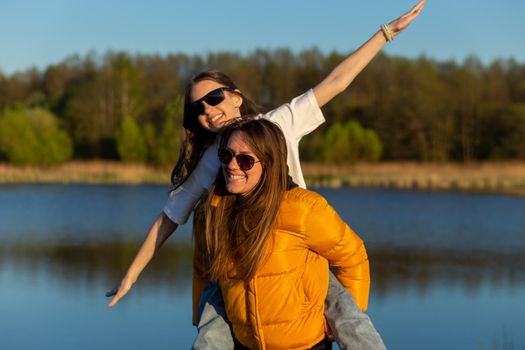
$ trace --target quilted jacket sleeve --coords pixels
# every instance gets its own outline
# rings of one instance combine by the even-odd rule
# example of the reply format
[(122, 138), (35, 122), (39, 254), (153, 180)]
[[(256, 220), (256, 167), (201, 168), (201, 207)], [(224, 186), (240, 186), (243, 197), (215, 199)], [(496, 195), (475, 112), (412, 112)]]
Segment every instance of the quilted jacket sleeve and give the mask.
[(316, 252), (327, 259), (332, 267), (335, 268), (337, 277), (340, 281), (354, 297), (362, 310), (365, 311), (367, 307), (370, 285), (370, 277), (368, 256), (363, 242), (357, 234), (344, 222), (333, 208), (328, 204), (324, 198), (320, 197), (312, 204), (308, 221), (306, 227), (305, 240), (310, 249)]

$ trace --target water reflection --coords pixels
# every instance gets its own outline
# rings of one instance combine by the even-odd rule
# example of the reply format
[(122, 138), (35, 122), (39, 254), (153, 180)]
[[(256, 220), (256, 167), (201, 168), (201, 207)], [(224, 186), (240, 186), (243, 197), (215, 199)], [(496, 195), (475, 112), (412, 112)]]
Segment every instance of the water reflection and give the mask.
[(407, 248), (394, 250), (386, 248), (378, 248), (370, 250), (371, 272), (373, 286), (375, 293), (381, 296), (413, 288), (423, 295), (438, 286), (451, 286), (458, 285), (469, 291), (479, 290), (482, 286), (488, 284), (494, 287), (506, 286), (513, 287), (522, 287), (525, 282), (525, 256), (520, 253), (503, 253), (478, 250), (465, 251), (427, 248)]
[[(11, 244), (0, 249), (2, 257), (2, 266), (8, 267), (17, 275), (23, 274), (31, 278), (36, 278), (38, 274), (52, 275), (64, 288), (74, 288), (79, 285), (107, 285), (108, 290), (123, 277), (127, 270), (138, 249), (137, 241), (127, 242), (101, 242), (80, 244), (60, 243), (31, 245), (26, 243)], [(191, 281), (191, 259), (192, 249), (190, 245), (167, 244), (152, 262), (143, 276), (145, 286), (185, 288)]]
[[(368, 248), (371, 265), (371, 274), (374, 293), (380, 297), (408, 289), (414, 289), (423, 295), (437, 285), (459, 285), (465, 289), (473, 291), (488, 283), (494, 286), (505, 285), (511, 287), (522, 286), (525, 282), (525, 255), (517, 253), (502, 253), (486, 251), (461, 251), (426, 248), (400, 248), (394, 249), (375, 247)], [(17, 274), (34, 276), (43, 271), (54, 276), (64, 287), (72, 288), (79, 283), (97, 285), (104, 284), (110, 287), (124, 275), (138, 248), (137, 241), (122, 241), (118, 242), (94, 242), (81, 244), (59, 243), (33, 245), (25, 243), (20, 243), (3, 246), (0, 250), (2, 268), (7, 265)], [(144, 274), (144, 286), (186, 288), (191, 282), (191, 263), (192, 249), (191, 244), (166, 244)]]

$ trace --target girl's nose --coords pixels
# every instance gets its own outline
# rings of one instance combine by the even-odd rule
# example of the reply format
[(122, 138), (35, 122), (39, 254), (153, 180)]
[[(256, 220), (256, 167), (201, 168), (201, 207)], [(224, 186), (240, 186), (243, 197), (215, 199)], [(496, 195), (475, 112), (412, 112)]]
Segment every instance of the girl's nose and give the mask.
[(213, 107), (204, 101), (202, 101), (203, 109), (205, 114), (208, 114), (208, 111), (213, 108)]

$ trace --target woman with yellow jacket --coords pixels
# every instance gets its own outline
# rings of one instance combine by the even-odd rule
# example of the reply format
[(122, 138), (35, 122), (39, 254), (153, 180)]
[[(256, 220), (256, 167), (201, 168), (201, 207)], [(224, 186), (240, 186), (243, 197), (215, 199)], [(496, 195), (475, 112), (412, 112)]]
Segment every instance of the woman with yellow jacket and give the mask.
[(203, 277), (220, 283), (228, 318), (231, 323), (237, 347), (255, 349), (322, 349), (326, 347), (323, 312), (328, 283), (328, 266), (334, 267), (337, 277), (353, 296), (363, 312), (367, 307), (370, 282), (368, 258), (363, 242), (343, 221), (323, 197), (316, 193), (297, 187), (289, 178), (286, 162), (286, 142), (278, 126), (269, 121), (251, 119), (232, 124), (223, 133), (218, 154), (222, 167), (204, 205), (205, 230), (195, 230), (196, 234), (203, 232), (204, 236), (196, 237), (196, 249), (203, 253), (194, 255), (202, 258)]

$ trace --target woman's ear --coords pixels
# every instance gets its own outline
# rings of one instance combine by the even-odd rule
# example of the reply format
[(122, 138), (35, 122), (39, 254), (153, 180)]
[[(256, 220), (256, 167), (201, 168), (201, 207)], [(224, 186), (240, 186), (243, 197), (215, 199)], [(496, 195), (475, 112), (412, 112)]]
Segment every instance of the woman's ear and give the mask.
[(240, 108), (243, 102), (243, 99), (242, 94), (239, 89), (236, 89), (233, 91), (237, 93), (233, 93), (232, 96), (233, 103), (236, 108)]

